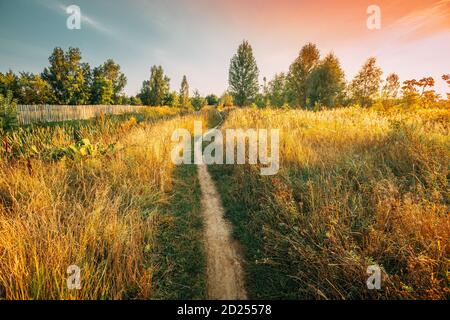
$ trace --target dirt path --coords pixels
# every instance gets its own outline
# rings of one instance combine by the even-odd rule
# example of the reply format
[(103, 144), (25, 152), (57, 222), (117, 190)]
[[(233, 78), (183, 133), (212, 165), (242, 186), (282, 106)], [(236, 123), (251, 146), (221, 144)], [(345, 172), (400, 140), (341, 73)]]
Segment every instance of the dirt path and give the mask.
[(213, 181), (207, 169), (207, 165), (201, 164), (197, 166), (202, 195), (202, 211), (204, 216), (205, 230), (205, 242), (207, 262), (207, 289), (208, 299), (221, 300), (247, 299), (243, 272), (239, 255), (237, 243), (233, 240), (231, 233), (231, 225), (224, 218), (224, 210), (222, 206), (220, 197)]

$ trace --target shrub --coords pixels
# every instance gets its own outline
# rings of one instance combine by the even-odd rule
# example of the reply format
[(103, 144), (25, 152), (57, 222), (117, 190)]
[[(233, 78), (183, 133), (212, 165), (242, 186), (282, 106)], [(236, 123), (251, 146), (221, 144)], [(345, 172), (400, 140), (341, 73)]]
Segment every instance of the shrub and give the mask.
[(18, 126), (17, 113), (17, 107), (16, 102), (13, 98), (11, 91), (8, 91), (6, 97), (0, 94), (0, 129), (3, 131), (11, 131)]

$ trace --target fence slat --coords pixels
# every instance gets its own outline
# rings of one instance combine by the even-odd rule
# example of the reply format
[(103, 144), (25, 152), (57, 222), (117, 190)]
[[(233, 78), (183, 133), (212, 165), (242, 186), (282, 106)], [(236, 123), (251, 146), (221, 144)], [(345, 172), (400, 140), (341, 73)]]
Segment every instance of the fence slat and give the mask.
[(78, 106), (60, 105), (17, 105), (18, 120), (21, 125), (31, 124), (37, 122), (45, 122), (64, 121), (90, 119), (102, 114), (115, 115), (131, 112), (137, 112), (145, 107), (142, 106), (120, 105), (82, 105)]

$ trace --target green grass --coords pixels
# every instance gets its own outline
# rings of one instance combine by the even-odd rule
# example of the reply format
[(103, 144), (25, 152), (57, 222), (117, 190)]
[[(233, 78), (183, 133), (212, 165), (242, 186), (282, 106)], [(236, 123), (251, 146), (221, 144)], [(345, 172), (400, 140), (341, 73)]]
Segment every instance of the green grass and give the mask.
[(252, 200), (252, 198), (268, 196), (259, 190), (255, 190), (254, 186), (254, 182), (244, 179), (237, 181), (235, 175), (235, 165), (212, 165), (207, 167), (215, 182), (222, 199), (223, 205), (225, 209), (225, 218), (229, 220), (233, 226), (233, 237), (241, 244), (244, 249), (245, 270), (248, 295), (250, 299), (295, 299), (299, 297), (296, 294), (296, 285), (292, 279), (278, 267), (269, 265), (263, 262), (266, 256), (264, 250), (264, 234), (262, 226), (254, 223), (255, 218), (251, 215), (263, 210), (258, 203)]
[[(448, 140), (447, 115), (441, 110), (430, 110), (421, 114), (380, 115), (370, 110), (357, 110), (345, 109), (319, 112), (264, 110), (255, 111), (249, 109), (235, 111), (228, 115), (223, 128), (276, 127), (285, 132), (280, 151), (280, 171), (276, 176), (262, 177), (258, 166), (235, 166), (217, 165), (208, 167), (221, 195), (227, 218), (234, 225), (234, 236), (244, 248), (246, 280), (249, 297), (255, 299), (448, 299), (449, 234), (448, 205)], [(367, 267), (375, 263), (383, 269), (382, 290), (369, 290), (366, 285)], [(409, 118), (398, 124), (396, 117)]]
[(201, 215), (201, 192), (195, 165), (182, 165), (175, 168), (174, 177), (173, 193), (165, 212), (159, 218), (155, 243), (155, 262), (157, 269), (154, 279), (157, 279), (155, 299), (205, 299), (206, 291), (205, 276), (206, 264), (203, 245), (203, 223)]

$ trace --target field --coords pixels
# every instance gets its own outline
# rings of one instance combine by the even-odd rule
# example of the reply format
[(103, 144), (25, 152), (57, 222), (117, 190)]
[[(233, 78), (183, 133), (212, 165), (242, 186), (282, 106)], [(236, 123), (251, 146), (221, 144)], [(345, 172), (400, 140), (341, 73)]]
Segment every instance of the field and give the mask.
[[(184, 127), (192, 132), (194, 121), (203, 121), (203, 125), (213, 127), (223, 118), (220, 128), (280, 128), (280, 171), (275, 176), (261, 176), (259, 165), (208, 165), (223, 205), (225, 214), (242, 257), (247, 298), (263, 299), (450, 299), (450, 222), (449, 215), (450, 114), (448, 109), (425, 109), (413, 111), (388, 112), (350, 107), (319, 111), (275, 109), (235, 108), (219, 111), (210, 108), (198, 113), (188, 113), (180, 109), (146, 108), (136, 114), (101, 116), (94, 119), (22, 127), (3, 136), (0, 167), (0, 299), (203, 299), (208, 297), (207, 257), (208, 240), (202, 214), (206, 194), (195, 165), (174, 165), (170, 160), (172, 131)], [(367, 290), (367, 267), (379, 265), (383, 273), (381, 290)], [(73, 265), (81, 267), (81, 290), (70, 290), (67, 286), (67, 268)]]
[[(315, 112), (294, 110), (248, 109), (232, 111), (229, 115), (222, 128), (280, 128), (280, 170), (277, 176), (262, 177), (257, 166), (214, 166), (210, 167), (227, 209), (226, 217), (234, 223), (234, 234), (244, 248), (246, 264), (248, 289), (252, 298), (275, 299), (366, 299), (407, 298), (448, 299), (450, 295), (449, 283), (450, 249), (450, 222), (449, 215), (450, 114), (448, 109), (438, 109), (385, 113), (357, 108), (347, 108)], [(383, 271), (382, 290), (367, 290), (367, 266), (378, 264)]]
[[(0, 168), (0, 299), (100, 299), (151, 298), (158, 295), (159, 286), (153, 281), (155, 272), (162, 272), (155, 257), (155, 241), (157, 228), (164, 213), (171, 214), (168, 207), (174, 183), (174, 165), (168, 160), (170, 152), (170, 137), (174, 129), (180, 127), (189, 128), (195, 119), (201, 119), (203, 115), (191, 115), (179, 116), (180, 111), (163, 108), (150, 108), (139, 115), (116, 118), (104, 117), (90, 121), (68, 123), (42, 127), (34, 126), (20, 129), (4, 138)], [(81, 268), (82, 290), (68, 290), (66, 269), (73, 264)]]

